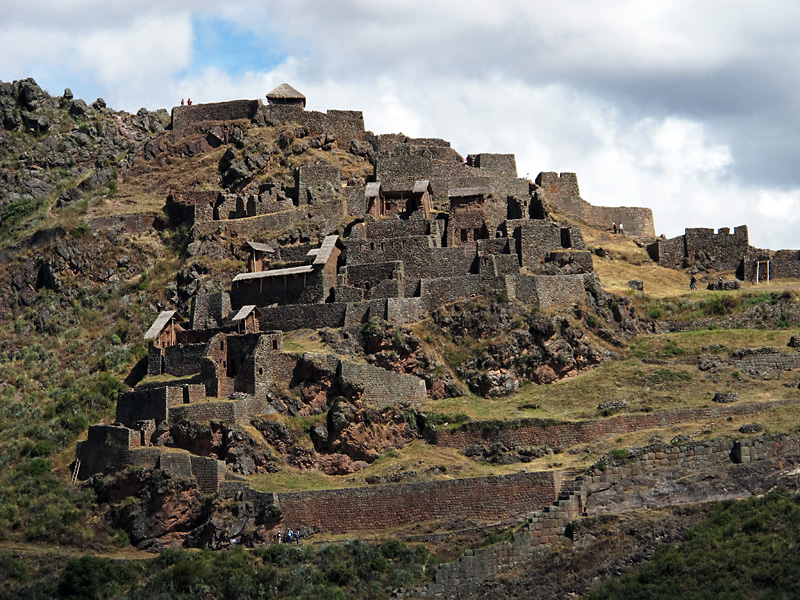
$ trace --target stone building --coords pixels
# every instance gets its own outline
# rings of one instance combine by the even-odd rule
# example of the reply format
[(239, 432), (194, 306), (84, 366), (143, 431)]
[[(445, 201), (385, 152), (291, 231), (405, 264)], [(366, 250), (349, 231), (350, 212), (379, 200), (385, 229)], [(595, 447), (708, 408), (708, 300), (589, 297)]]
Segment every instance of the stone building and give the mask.
[(299, 302), (305, 304), (334, 301), (339, 258), (344, 247), (337, 236), (327, 236), (320, 247), (308, 251), (303, 264), (288, 267), (242, 273), (234, 277), (231, 293), (232, 301), (236, 307), (248, 304), (263, 306), (275, 303), (283, 304)]
[(747, 226), (743, 225), (735, 228), (732, 234), (729, 228), (720, 228), (716, 233), (711, 228), (687, 228), (684, 235), (669, 239), (659, 239), (647, 246), (648, 255), (661, 266), (678, 269), (695, 266), (702, 269), (722, 271), (735, 270), (739, 276), (743, 276), (743, 260), (750, 250)]
[(306, 107), (306, 99), (304, 95), (287, 83), (283, 83), (266, 94), (266, 98), (270, 104), (286, 106), (297, 106)]

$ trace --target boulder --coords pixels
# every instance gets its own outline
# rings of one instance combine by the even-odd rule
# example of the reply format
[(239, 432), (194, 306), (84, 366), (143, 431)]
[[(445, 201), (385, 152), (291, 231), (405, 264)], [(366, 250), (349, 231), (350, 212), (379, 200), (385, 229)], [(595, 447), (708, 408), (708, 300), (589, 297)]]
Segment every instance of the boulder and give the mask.
[(734, 392), (716, 392), (713, 398), (713, 402), (726, 404), (729, 403), (734, 403), (738, 401), (738, 394)]

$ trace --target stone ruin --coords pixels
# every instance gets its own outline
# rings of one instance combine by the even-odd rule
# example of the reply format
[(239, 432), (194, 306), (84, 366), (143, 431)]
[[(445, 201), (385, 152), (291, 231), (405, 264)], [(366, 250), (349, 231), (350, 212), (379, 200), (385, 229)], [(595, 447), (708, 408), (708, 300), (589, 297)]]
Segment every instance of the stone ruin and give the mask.
[[(285, 402), (289, 384), (312, 373), (328, 376), (332, 390), (346, 390), (367, 407), (418, 407), (428, 396), (423, 379), (333, 355), (290, 352), (283, 347), (283, 332), (304, 328), (343, 327), (378, 318), (397, 323), (414, 323), (444, 304), (486, 293), (534, 304), (543, 310), (558, 310), (582, 301), (594, 279), (591, 256), (578, 225), (556, 221), (556, 213), (607, 229), (608, 221), (624, 223), (626, 234), (653, 238), (652, 214), (647, 208), (593, 207), (581, 199), (575, 174), (541, 173), (534, 182), (518, 177), (513, 154), (469, 154), (465, 160), (444, 140), (365, 132), (362, 114), (350, 111), (305, 112), (305, 99), (298, 91), (281, 87), (268, 94), (269, 104), (249, 100), (174, 108), (171, 127), (178, 131), (196, 122), (246, 119), (257, 125), (295, 123), (323, 150), (368, 157), (374, 171), (367, 181), (349, 177), (335, 164), (309, 163), (295, 169), (293, 184), (273, 183), (236, 191), (175, 190), (167, 199), (165, 210), (173, 223), (191, 226), (190, 252), (244, 260), (248, 270), (233, 277), (228, 290), (194, 296), (188, 320), (177, 311), (162, 311), (145, 336), (149, 343), (146, 382), (119, 397), (114, 424), (91, 426), (87, 440), (78, 444), (76, 474), (79, 479), (136, 465), (194, 478), (202, 492), (219, 493), (226, 476), (225, 462), (164, 445), (170, 422), (213, 420), (246, 426), (257, 415), (279, 412), (306, 414), (315, 407)], [(691, 229), (677, 239), (654, 241), (647, 249), (654, 261), (674, 269), (700, 263), (704, 268), (743, 270), (766, 255), (749, 247), (744, 225), (733, 232)], [(274, 233), (313, 219), (320, 233), (318, 241), (279, 243)], [(768, 256), (790, 272), (799, 257), (779, 254)]]
[[(423, 379), (332, 356), (291, 353), (283, 350), (282, 332), (302, 328), (338, 327), (365, 322), (374, 316), (401, 324), (416, 321), (443, 304), (481, 294), (502, 294), (550, 310), (582, 301), (588, 280), (593, 281), (592, 264), (578, 225), (562, 224), (549, 217), (541, 186), (517, 176), (513, 154), (473, 154), (464, 159), (444, 140), (390, 134), (376, 136), (364, 130), (362, 114), (335, 110), (324, 114), (304, 110), (305, 100), (295, 89), (283, 86), (268, 94), (269, 105), (249, 100), (174, 108), (172, 129), (179, 131), (194, 122), (248, 119), (255, 124), (295, 123), (334, 155), (346, 144), (349, 154), (369, 154), (373, 169), (372, 182), (346, 179), (336, 164), (306, 164), (295, 170), (293, 185), (277, 183), (239, 192), (176, 190), (167, 198), (166, 211), (173, 225), (185, 224), (192, 227), (190, 251), (201, 253), (206, 246), (216, 244), (214, 252), (247, 261), (247, 271), (234, 276), (228, 291), (195, 295), (188, 320), (177, 311), (162, 311), (144, 338), (150, 342), (147, 366), (148, 382), (119, 397), (115, 424), (90, 427), (89, 438), (78, 446), (79, 478), (132, 465), (158, 466), (198, 477), (207, 492), (217, 490), (225, 472), (224, 463), (163, 447), (165, 426), (180, 419), (246, 424), (254, 415), (305, 409), (287, 406), (280, 394), (309, 367), (325, 373), (354, 393), (365, 406), (416, 406), (427, 397)], [(278, 244), (272, 233), (311, 218), (317, 219), (321, 242)], [(346, 230), (336, 229), (344, 219), (352, 223)]]

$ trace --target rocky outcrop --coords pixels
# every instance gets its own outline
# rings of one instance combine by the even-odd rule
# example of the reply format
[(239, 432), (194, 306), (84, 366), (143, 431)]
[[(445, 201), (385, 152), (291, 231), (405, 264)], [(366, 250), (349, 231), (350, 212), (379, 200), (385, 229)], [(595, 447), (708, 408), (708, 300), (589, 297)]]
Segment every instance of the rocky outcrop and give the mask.
[[(0, 82), (0, 144), (4, 149), (6, 158), (0, 164), (0, 211), (3, 223), (34, 211), (40, 203), (57, 198), (59, 206), (70, 204), (79, 199), (114, 189), (118, 178), (132, 165), (134, 158), (150, 138), (162, 131), (170, 121), (165, 109), (153, 112), (142, 109), (135, 115), (111, 110), (100, 99), (89, 106), (82, 100), (73, 98), (71, 91), (67, 89), (62, 97), (51, 97), (30, 78), (12, 83)], [(10, 135), (22, 130), (37, 137)], [(15, 210), (9, 214), (7, 206), (13, 206)]]
[[(593, 342), (578, 320), (560, 316), (548, 316), (517, 303), (501, 303), (489, 299), (456, 303), (433, 312), (432, 321), (438, 327), (437, 332), (458, 350), (450, 353), (451, 360), (458, 363), (455, 370), (463, 378), (474, 393), (489, 397), (509, 395), (516, 391), (521, 380), (542, 384), (550, 383), (578, 373), (608, 357), (607, 351)], [(470, 352), (472, 356), (463, 357), (463, 352)]]
[(277, 471), (276, 458), (269, 448), (257, 442), (251, 434), (237, 426), (229, 426), (213, 421), (207, 424), (203, 424), (187, 421), (182, 421), (175, 424), (169, 424), (165, 445), (186, 450), (200, 456), (211, 456), (226, 463), (229, 470), (246, 476), (260, 473)]

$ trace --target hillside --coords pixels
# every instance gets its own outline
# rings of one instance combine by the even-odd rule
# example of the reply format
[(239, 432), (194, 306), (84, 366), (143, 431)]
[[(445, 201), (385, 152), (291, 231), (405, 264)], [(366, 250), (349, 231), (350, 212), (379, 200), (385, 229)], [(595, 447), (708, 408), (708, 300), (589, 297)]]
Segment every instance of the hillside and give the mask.
[[(237, 595), (256, 598), (265, 584), (282, 595), (382, 597), (444, 593), (475, 597), (588, 593), (590, 586), (642, 563), (662, 545), (698, 539), (685, 533), (707, 513), (718, 522), (733, 500), (795, 486), (800, 420), (797, 279), (783, 276), (761, 286), (741, 276), (770, 251), (728, 246), (722, 259), (713, 234), (676, 269), (663, 266), (667, 241), (654, 239), (647, 209), (585, 207), (574, 174), (541, 174), (535, 182), (517, 178), (513, 155), (479, 154), (462, 157), (443, 140), (372, 134), (355, 111), (310, 112), (291, 105), (242, 101), (130, 114), (63, 95), (54, 98), (27, 80), (0, 84), (0, 467), (0, 561), (8, 567), (0, 586), (10, 597), (70, 596), (81, 577), (110, 581), (108, 597), (135, 597), (172, 590), (195, 597), (210, 572), (230, 573), (229, 589), (209, 588), (210, 597), (233, 594), (235, 571), (248, 574)], [(778, 526), (740, 510), (743, 530), (775, 533)], [(277, 532), (301, 530), (303, 550), (273, 544)], [(42, 553), (59, 565), (59, 572), (38, 581)], [(612, 597), (627, 581), (598, 588), (595, 597)], [(626, 221), (626, 236), (607, 227), (609, 217)], [(76, 560), (83, 551), (122, 562)], [(558, 570), (566, 560), (580, 572), (571, 579)], [(315, 565), (292, 585), (302, 562)], [(663, 519), (661, 535), (642, 533)], [(780, 502), (790, 507), (794, 493), (781, 491)], [(609, 550), (606, 565), (588, 556)], [(700, 289), (689, 291), (689, 274), (696, 275)]]

